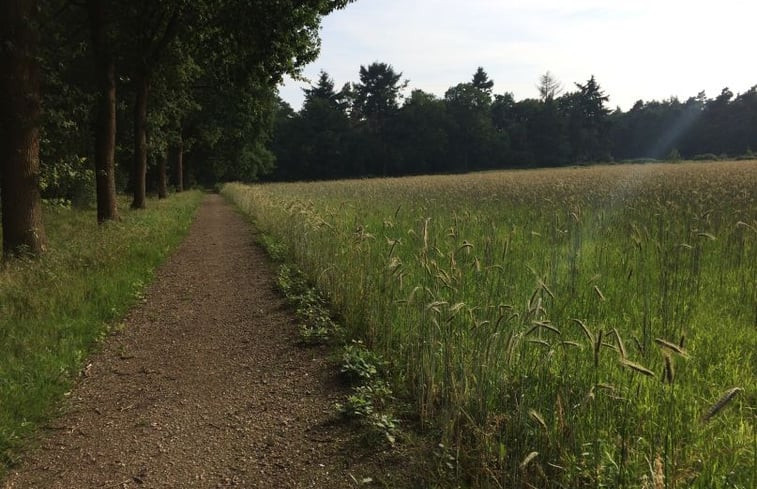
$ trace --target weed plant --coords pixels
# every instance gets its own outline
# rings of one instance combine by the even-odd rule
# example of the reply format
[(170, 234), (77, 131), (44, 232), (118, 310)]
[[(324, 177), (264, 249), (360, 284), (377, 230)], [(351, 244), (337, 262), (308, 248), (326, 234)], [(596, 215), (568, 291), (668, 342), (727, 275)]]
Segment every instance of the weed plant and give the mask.
[[(342, 329), (332, 317), (328, 306), (328, 302), (318, 291), (307, 282), (307, 278), (297, 267), (284, 263), (279, 268), (277, 275), (277, 284), (280, 290), (286, 297), (294, 309), (299, 322), (300, 338), (303, 344), (310, 345), (325, 344), (340, 338), (342, 334)], [(283, 245), (274, 244), (268, 237), (263, 239), (264, 246), (274, 260), (276, 253), (282, 252)]]
[(142, 298), (143, 289), (150, 281), (154, 270), (184, 236), (202, 196), (201, 192), (184, 192), (166, 200), (150, 202), (148, 210), (130, 211), (126, 199), (121, 202), (122, 221), (97, 225), (95, 212), (54, 207), (45, 207), (44, 220), (49, 241), (49, 252), (37, 260), (15, 259), (0, 264), (0, 474), (15, 462), (33, 432), (55, 414), (57, 405), (76, 377), (88, 355), (124, 315), (128, 308)]
[(568, 169), (493, 172), (467, 175), (311, 183), (226, 186), (222, 191), (251, 216), (263, 231), (288, 244), (297, 264), (338, 310), (348, 334), (389, 361), (393, 391), (411, 399), (423, 424), (437, 436), (462, 477), (473, 487), (757, 488), (757, 161), (627, 165)]
[[(379, 434), (381, 439), (394, 445), (399, 429), (399, 422), (391, 413), (391, 401), (394, 400), (391, 388), (385, 377), (386, 364), (379, 355), (365, 347), (361, 341), (354, 340), (341, 348), (340, 371), (344, 378), (352, 386), (352, 392), (345, 397), (344, 401), (335, 405), (337, 412), (346, 418), (355, 419), (361, 422), (374, 434)], [(307, 278), (297, 266), (286, 262), (286, 245), (263, 233), (259, 241), (275, 261), (284, 262), (279, 267), (277, 275), (277, 286), (294, 308), (299, 321), (300, 340), (304, 346), (329, 344), (333, 346), (344, 340), (344, 329), (332, 318), (328, 301), (319, 291), (308, 282)]]

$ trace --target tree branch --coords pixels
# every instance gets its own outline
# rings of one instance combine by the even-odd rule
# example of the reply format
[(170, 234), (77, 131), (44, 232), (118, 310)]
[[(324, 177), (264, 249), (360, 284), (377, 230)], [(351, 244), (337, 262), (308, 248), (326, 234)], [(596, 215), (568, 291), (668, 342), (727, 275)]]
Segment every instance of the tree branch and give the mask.
[(182, 14), (182, 10), (181, 7), (176, 7), (172, 14), (160, 39), (154, 46), (150, 53), (149, 52), (146, 58), (147, 68), (150, 69), (155, 64), (156, 64), (168, 45), (175, 37), (178, 31), (179, 21)]

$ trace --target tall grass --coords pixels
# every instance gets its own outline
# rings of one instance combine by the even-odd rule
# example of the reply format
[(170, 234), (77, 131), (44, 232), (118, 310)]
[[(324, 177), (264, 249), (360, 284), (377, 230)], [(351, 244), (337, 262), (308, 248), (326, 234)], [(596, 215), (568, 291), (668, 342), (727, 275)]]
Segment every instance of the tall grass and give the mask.
[(184, 236), (202, 196), (201, 192), (184, 192), (163, 201), (150, 201), (148, 211), (130, 211), (125, 200), (121, 202), (122, 221), (97, 226), (95, 212), (46, 207), (44, 215), (50, 251), (41, 258), (33, 261), (19, 259), (0, 264), (0, 475), (15, 462), (29, 435), (52, 415), (59, 400), (70, 386), (86, 357), (127, 309), (137, 301), (156, 268)]
[(471, 485), (479, 487), (740, 487), (756, 487), (757, 329), (757, 161), (736, 163), (620, 166), (302, 184), (228, 185), (222, 191), (253, 217), (260, 228), (291, 244), (292, 257), (328, 295), (352, 333), (392, 361), (395, 387), (413, 399), (422, 422), (448, 447)]

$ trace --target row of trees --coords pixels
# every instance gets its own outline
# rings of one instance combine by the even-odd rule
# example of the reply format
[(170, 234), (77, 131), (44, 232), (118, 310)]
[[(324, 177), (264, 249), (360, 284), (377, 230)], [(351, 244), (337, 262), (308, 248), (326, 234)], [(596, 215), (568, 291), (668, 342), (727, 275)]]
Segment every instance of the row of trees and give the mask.
[[(72, 197), (93, 178), (99, 222), (118, 219), (115, 188), (128, 186), (133, 195), (133, 208), (144, 208), (148, 165), (155, 168), (153, 180), (160, 197), (167, 196), (167, 167), (173, 167), (176, 189), (181, 191), (186, 177), (184, 153), (204, 162), (193, 171), (193, 178), (212, 180), (230, 177), (251, 179), (273, 167), (273, 157), (265, 146), (276, 103), (276, 87), (285, 74), (297, 75), (302, 66), (316, 58), (319, 47), (318, 31), (321, 18), (351, 0), (280, 0), (275, 2), (232, 0), (153, 0), (141, 2), (121, 2), (113, 0), (11, 0), (0, 3), (0, 156), (0, 204), (4, 254), (40, 253), (47, 247), (39, 200), (46, 194)], [(131, 161), (131, 165), (116, 165), (116, 161)]]
[(403, 101), (402, 92), (408, 83), (389, 64), (377, 62), (359, 69), (359, 82), (347, 84), (338, 90), (327, 73), (322, 72), (316, 83), (306, 91), (302, 109), (296, 113), (285, 102), (279, 101), (272, 147), (278, 163), (272, 179), (310, 179), (451, 172), (510, 167), (555, 166), (575, 163), (677, 156), (691, 157), (704, 153), (739, 155), (757, 147), (757, 86), (736, 98), (727, 88), (715, 99), (707, 99), (703, 93), (684, 102), (673, 98), (660, 102), (637, 102), (629, 112), (608, 109), (608, 98), (594, 77), (566, 91), (550, 72), (542, 76), (537, 85), (539, 98), (516, 101), (511, 93), (492, 94), (493, 83), (483, 68), (478, 68), (470, 81), (449, 88), (443, 98), (415, 89)]

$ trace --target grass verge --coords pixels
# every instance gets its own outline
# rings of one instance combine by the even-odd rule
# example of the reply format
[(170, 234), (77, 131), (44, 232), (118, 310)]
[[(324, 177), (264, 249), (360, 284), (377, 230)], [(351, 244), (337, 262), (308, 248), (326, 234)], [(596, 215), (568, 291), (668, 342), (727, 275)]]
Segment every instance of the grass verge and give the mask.
[(70, 388), (86, 358), (133, 304), (142, 297), (144, 287), (152, 278), (155, 269), (181, 241), (185, 235), (203, 195), (200, 191), (179, 193), (166, 200), (148, 202), (148, 210), (131, 211), (124, 199), (121, 204), (122, 221), (98, 226), (94, 211), (46, 207), (44, 216), (50, 251), (38, 260), (16, 259), (0, 265), (0, 476), (17, 461), (31, 434), (53, 416), (62, 397)]

